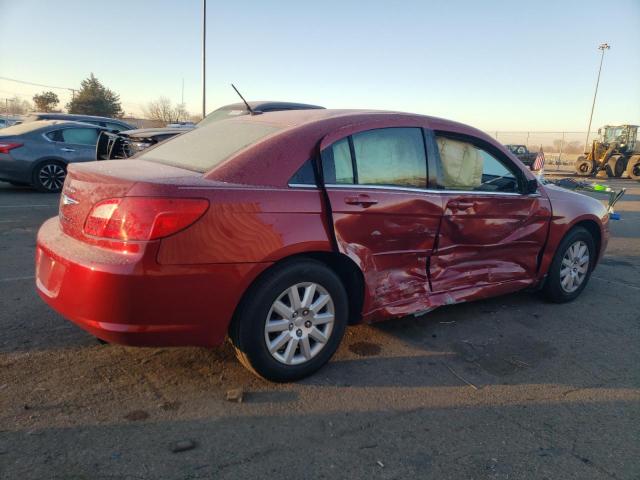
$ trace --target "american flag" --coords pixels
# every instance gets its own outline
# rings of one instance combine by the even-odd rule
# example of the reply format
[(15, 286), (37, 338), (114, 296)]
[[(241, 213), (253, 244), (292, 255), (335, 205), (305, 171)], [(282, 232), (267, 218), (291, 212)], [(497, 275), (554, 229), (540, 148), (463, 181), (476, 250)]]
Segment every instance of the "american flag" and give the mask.
[(543, 169), (544, 168), (545, 158), (542, 148), (541, 147), (538, 153), (532, 166), (532, 170), (534, 171), (538, 171)]

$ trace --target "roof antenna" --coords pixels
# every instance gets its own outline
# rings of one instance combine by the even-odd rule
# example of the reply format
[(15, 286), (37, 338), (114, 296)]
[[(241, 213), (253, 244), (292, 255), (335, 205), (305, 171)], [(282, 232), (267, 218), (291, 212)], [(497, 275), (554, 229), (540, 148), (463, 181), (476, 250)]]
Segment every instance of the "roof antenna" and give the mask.
[(249, 111), (251, 115), (255, 115), (262, 112), (257, 112), (253, 110), (245, 99), (235, 86), (232, 83), (231, 85), (232, 87), (242, 100), (246, 106), (247, 110)]

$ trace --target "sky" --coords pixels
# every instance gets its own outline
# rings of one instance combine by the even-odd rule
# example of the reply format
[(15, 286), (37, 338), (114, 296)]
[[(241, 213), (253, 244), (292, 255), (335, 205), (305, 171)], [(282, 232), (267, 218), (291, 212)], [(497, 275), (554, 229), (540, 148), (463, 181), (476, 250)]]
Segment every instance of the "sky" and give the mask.
[[(322, 2), (290, 1), (207, 0), (207, 111), (239, 100), (229, 85), (232, 81), (249, 100), (284, 100), (317, 104), (332, 108), (371, 108), (413, 112), (450, 118), (490, 131), (585, 131), (587, 126), (600, 58), (599, 43), (608, 42), (612, 47), (605, 54), (593, 125), (640, 123), (640, 0), (590, 1), (426, 1), (326, 0)], [(184, 81), (184, 100), (190, 112), (201, 112), (201, 46), (202, 0), (111, 0), (107, 3), (87, 0), (0, 0), (0, 77), (76, 89), (91, 71), (108, 87), (120, 95), (124, 111), (138, 116), (146, 103), (163, 95), (180, 103)], [(27, 99), (45, 89), (0, 79), (0, 98), (17, 95)], [(54, 90), (65, 102), (70, 98), (67, 90)]]

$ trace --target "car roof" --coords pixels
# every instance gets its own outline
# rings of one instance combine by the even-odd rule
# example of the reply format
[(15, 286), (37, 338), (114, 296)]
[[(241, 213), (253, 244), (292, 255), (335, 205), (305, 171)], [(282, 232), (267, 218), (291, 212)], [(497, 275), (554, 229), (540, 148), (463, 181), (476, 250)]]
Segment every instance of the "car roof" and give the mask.
[[(266, 110), (278, 110), (293, 109), (297, 110), (308, 109), (325, 109), (325, 107), (309, 104), (293, 102), (277, 101), (250, 101), (247, 102), (252, 109), (257, 111)], [(226, 110), (232, 110), (237, 109), (242, 110), (246, 110), (246, 105), (242, 102), (238, 102), (232, 104), (226, 105), (213, 111)]]
[(101, 129), (106, 128), (93, 124), (75, 121), (51, 120), (35, 120), (37, 121), (26, 122), (10, 126), (0, 130), (0, 134), (3, 136), (17, 136), (41, 130), (50, 129), (53, 127), (61, 128), (70, 127), (87, 127)]
[[(391, 111), (360, 110), (313, 109), (311, 110), (290, 110), (240, 116), (228, 119), (224, 123), (233, 122), (240, 124), (250, 122), (263, 123), (281, 127), (279, 131), (241, 150), (204, 175), (208, 179), (240, 184), (286, 186), (290, 177), (300, 168), (304, 161), (316, 154), (319, 146), (323, 148), (346, 136), (361, 131), (379, 128), (408, 127), (429, 128), (435, 131), (441, 130), (475, 137), (484, 140), (511, 157), (516, 158), (497, 141), (482, 131), (461, 123), (436, 117)], [(196, 129), (216, 128), (216, 122)], [(183, 138), (187, 141), (191, 132), (186, 132)]]
[[(365, 122), (383, 122), (410, 121), (432, 125), (432, 129), (460, 129), (472, 131), (474, 135), (481, 134), (486, 137), (486, 134), (470, 126), (457, 122), (437, 117), (394, 111), (346, 109), (326, 109), (295, 110), (286, 110), (261, 113), (254, 115), (241, 116), (228, 119), (229, 122), (262, 122), (280, 126), (287, 130), (309, 124), (324, 124), (339, 125), (343, 126)], [(210, 125), (206, 125), (201, 128), (210, 128)]]
[(28, 115), (27, 118), (40, 117), (44, 120), (47, 119), (57, 119), (62, 120), (66, 119), (71, 120), (76, 119), (83, 119), (99, 121), (119, 123), (122, 124), (129, 124), (119, 119), (107, 117), (79, 114), (73, 114), (53, 112), (35, 112)]

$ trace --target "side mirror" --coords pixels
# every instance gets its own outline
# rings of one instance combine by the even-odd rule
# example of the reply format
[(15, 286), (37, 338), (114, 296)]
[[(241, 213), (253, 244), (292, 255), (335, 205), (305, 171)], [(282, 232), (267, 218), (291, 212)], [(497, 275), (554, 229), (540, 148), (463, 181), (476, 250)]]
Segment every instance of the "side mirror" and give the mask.
[(526, 181), (525, 188), (525, 194), (533, 194), (537, 192), (538, 188), (538, 181), (535, 179), (529, 179)]

